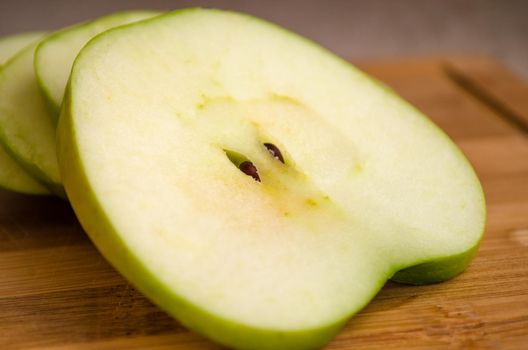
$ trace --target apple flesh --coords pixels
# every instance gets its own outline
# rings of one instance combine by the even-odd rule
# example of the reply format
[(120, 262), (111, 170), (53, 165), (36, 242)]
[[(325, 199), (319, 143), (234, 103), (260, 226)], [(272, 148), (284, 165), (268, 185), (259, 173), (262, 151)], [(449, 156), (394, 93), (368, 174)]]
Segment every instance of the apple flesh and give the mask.
[(159, 12), (147, 11), (125, 11), (111, 14), (86, 23), (81, 24), (61, 30), (50, 35), (43, 40), (38, 46), (36, 50), (34, 64), (37, 80), (54, 119), (56, 123), (58, 117), (64, 93), (73, 63), (77, 55), (83, 46), (92, 38), (102, 32), (111, 28), (135, 22), (159, 15)]
[[(314, 349), (328, 342), (351, 316), (366, 305), (390, 277), (409, 283), (435, 282), (453, 277), (467, 266), (483, 233), (485, 217), (484, 197), (478, 179), (465, 157), (446, 135), (416, 109), (351, 65), (311, 42), (277, 26), (247, 15), (215, 10), (190, 9), (178, 11), (102, 34), (83, 48), (74, 65), (59, 124), (59, 161), (66, 192), (83, 227), (104, 256), (142, 292), (189, 328), (236, 349)], [(250, 161), (259, 177), (243, 166)]]
[[(48, 194), (49, 192), (46, 188), (34, 179), (12, 158), (4, 147), (0, 144), (0, 186), (5, 189), (28, 194)], [(2, 66), (10, 59), (26, 46), (36, 41), (45, 34), (36, 32), (34, 33), (26, 33), (0, 38), (0, 77)], [(1, 134), (0, 138), (4, 138)]]

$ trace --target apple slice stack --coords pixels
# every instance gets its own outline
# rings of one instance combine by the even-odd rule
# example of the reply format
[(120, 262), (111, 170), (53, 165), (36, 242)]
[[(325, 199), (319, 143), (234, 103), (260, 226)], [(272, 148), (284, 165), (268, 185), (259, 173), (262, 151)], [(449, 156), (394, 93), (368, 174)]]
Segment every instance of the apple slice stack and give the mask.
[(239, 349), (315, 349), (327, 343), (351, 316), (367, 304), (388, 279), (413, 284), (440, 282), (461, 273), (475, 254), (485, 223), (485, 204), (480, 184), (468, 161), (448, 137), (425, 116), (376, 81), (316, 44), (277, 26), (251, 16), (218, 10), (188, 9), (158, 15), (148, 12), (119, 13), (52, 34), (39, 41), (21, 39), (20, 44), (34, 41), (8, 62), (0, 73), (0, 138), (6, 151), (0, 157), (7, 170), (0, 174), (0, 184), (10, 190), (38, 194), (49, 192), (67, 196), (88, 235), (111, 264), (149, 298), (188, 327), (220, 343)]
[(10, 37), (3, 40), (7, 49), (16, 43), (23, 48), (13, 56), (5, 63), (0, 72), (0, 139), (6, 151), (11, 157), (0, 157), (0, 167), (8, 170), (0, 172), (0, 185), (11, 190), (32, 194), (53, 193), (64, 196), (63, 188), (56, 155), (56, 123), (60, 110), (60, 105), (73, 63), (81, 48), (94, 36), (110, 28), (155, 16), (155, 12), (125, 12), (118, 13), (62, 30), (40, 39), (42, 34), (29, 34)]

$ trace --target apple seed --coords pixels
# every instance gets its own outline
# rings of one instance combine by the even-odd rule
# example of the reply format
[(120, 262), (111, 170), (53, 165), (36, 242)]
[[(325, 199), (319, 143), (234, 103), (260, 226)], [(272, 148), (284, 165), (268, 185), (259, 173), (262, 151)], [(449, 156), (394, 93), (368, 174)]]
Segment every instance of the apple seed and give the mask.
[(244, 161), (239, 165), (239, 169), (244, 173), (252, 177), (257, 181), (260, 182), (260, 177), (259, 177), (257, 169), (253, 163), (249, 161)]
[(264, 143), (264, 145), (272, 156), (280, 161), (280, 162), (285, 163), (284, 159), (280, 151), (274, 144), (270, 143)]

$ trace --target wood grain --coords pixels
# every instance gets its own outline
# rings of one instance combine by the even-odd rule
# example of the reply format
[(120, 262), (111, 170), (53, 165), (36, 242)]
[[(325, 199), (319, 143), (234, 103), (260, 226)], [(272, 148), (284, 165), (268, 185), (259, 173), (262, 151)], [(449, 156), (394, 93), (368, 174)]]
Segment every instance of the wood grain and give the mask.
[(448, 59), (445, 68), (447, 73), (456, 81), (467, 90), (478, 98), (482, 100), (508, 120), (526, 133), (528, 133), (528, 100), (526, 97), (528, 94), (528, 85), (523, 81), (515, 76), (508, 70), (503, 67), (496, 61), (488, 57), (473, 57), (469, 58), (461, 57)]
[[(388, 283), (374, 300), (359, 314), (353, 318), (327, 349), (528, 349), (528, 140), (523, 124), (528, 112), (528, 91), (525, 84), (495, 62), (481, 57), (440, 57), (389, 61), (360, 64), (361, 68), (386, 83), (432, 118), (457, 142), (472, 163), (481, 179), (487, 197), (488, 213), (487, 230), (477, 257), (465, 273), (450, 281), (435, 285), (415, 287)], [(205, 339), (186, 330), (131, 287), (98, 253), (83, 233), (67, 203), (59, 199), (22, 196), (0, 191), (0, 349), (180, 349), (203, 350), (220, 348)]]

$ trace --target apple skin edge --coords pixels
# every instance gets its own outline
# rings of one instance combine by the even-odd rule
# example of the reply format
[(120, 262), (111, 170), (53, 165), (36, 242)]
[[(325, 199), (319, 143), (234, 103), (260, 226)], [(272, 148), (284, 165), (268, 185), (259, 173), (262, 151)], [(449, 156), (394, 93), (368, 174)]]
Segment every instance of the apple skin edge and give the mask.
[(27, 173), (35, 184), (30, 187), (24, 186), (23, 188), (19, 187), (14, 187), (9, 184), (0, 184), (1, 187), (10, 190), (21, 193), (36, 195), (48, 195), (55, 194), (60, 197), (66, 199), (66, 195), (62, 186), (62, 185), (49, 184), (38, 180), (42, 173), (37, 167), (30, 163), (25, 162), (21, 159), (12, 151), (6, 138), (4, 137), (2, 132), (0, 132), (0, 143), (4, 153), (13, 160)]
[(41, 81), (41, 77), (38, 75), (36, 75), (36, 78), (39, 85), (42, 98), (45, 106), (48, 112), (49, 116), (55, 126), (58, 122), (58, 117), (60, 114), (61, 107), (55, 103), (47, 89), (43, 88), (43, 84)]
[(63, 199), (68, 200), (63, 185), (52, 181), (47, 182), (41, 181), (42, 178), (46, 178), (46, 174), (43, 173), (38, 167), (31, 163), (26, 161), (18, 156), (16, 153), (11, 150), (8, 140), (4, 137), (0, 135), (0, 140), (4, 147), (6, 152), (29, 174), (35, 179), (41, 185), (50, 192), (34, 193), (30, 194), (41, 194), (48, 195), (53, 194)]
[(416, 285), (423, 285), (437, 283), (452, 279), (464, 271), (469, 265), (476, 254), (479, 246), (478, 244), (464, 252), (454, 255), (445, 257), (422, 263), (397, 271), (391, 278), (392, 281), (400, 283)]
[(37, 61), (36, 53), (38, 53), (38, 49), (43, 42), (40, 42), (35, 51), (34, 62), (35, 78), (39, 87), (39, 90), (46, 109), (48, 113), (50, 119), (56, 126), (58, 122), (58, 117), (60, 114), (61, 106), (56, 103), (51, 96), (51, 94), (44, 84), (42, 78), (37, 69), (36, 61)]
[(66, 193), (62, 184), (50, 181), (46, 182), (41, 180), (39, 180), (47, 177), (38, 167), (31, 163), (26, 161), (18, 156), (15, 152), (12, 151), (9, 143), (7, 139), (0, 134), (0, 143), (4, 146), (5, 150), (12, 158), (16, 160), (19, 165), (29, 174), (35, 179), (40, 179), (38, 180), (35, 180), (50, 192), (42, 192), (42, 194), (48, 195), (53, 194), (63, 199), (67, 199)]

